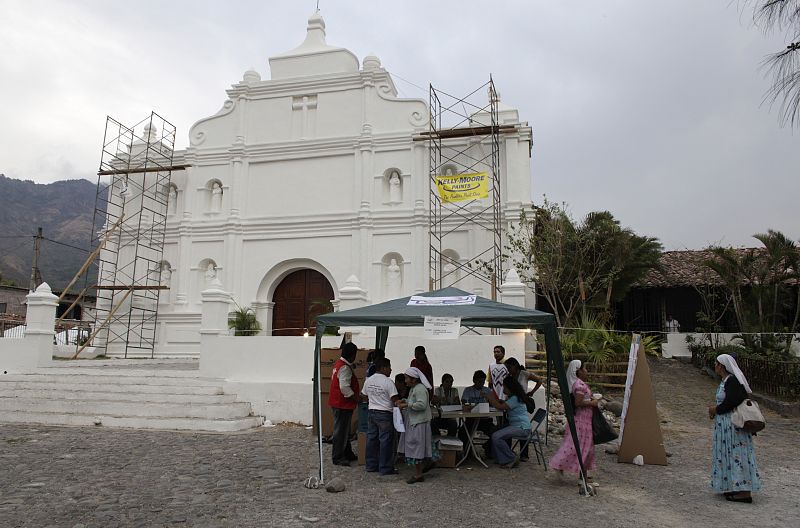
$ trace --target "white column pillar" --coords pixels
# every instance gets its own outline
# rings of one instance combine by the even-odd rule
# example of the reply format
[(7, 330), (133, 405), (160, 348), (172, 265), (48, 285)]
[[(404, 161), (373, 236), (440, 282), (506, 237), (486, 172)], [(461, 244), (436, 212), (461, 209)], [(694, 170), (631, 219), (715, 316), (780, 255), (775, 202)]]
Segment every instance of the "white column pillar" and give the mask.
[[(178, 237), (179, 251), (177, 273), (173, 274), (175, 293), (175, 304), (177, 310), (184, 310), (188, 307), (189, 291), (191, 284), (191, 270), (192, 264), (190, 260), (191, 250), (192, 218), (196, 200), (197, 191), (193, 189), (194, 183), (192, 167), (187, 167), (186, 172), (183, 208), (181, 217), (178, 227)], [(196, 162), (195, 156), (187, 155), (186, 162), (190, 164)]]
[(425, 156), (427, 151), (423, 142), (412, 142), (411, 149), (413, 166), (410, 180), (412, 195), (414, 199), (413, 233), (412, 268), (413, 281), (411, 281), (414, 293), (429, 291), (429, 248), (427, 232), (429, 228), (429, 214), (427, 201), (430, 183)]
[(251, 306), (255, 313), (257, 321), (260, 323), (262, 329), (258, 335), (271, 335), (272, 317), (272, 311), (274, 307), (274, 302), (258, 301), (252, 301)]

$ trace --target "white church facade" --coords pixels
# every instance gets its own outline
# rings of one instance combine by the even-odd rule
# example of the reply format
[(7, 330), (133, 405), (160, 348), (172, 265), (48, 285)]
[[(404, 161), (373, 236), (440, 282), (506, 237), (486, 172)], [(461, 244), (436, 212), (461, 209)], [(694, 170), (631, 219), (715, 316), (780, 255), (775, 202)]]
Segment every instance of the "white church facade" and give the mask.
[[(222, 284), (239, 306), (253, 308), (266, 336), (300, 335), (309, 330), (315, 313), (352, 308), (429, 290), (429, 156), (427, 142), (413, 140), (428, 129), (429, 110), (425, 101), (399, 98), (394, 82), (377, 57), (370, 55), (360, 61), (351, 51), (326, 44), (324, 19), (317, 13), (309, 19), (305, 41), (296, 49), (269, 58), (269, 80), (250, 70), (226, 92), (228, 97), (218, 114), (199, 120), (191, 127), (189, 148), (175, 153), (174, 164), (188, 164), (187, 170), (173, 172), (170, 186), (166, 235), (161, 272), (164, 289), (159, 302), (157, 355), (197, 355), (200, 346), (201, 294), (212, 282)], [(500, 118), (505, 127), (499, 144), (502, 217), (505, 223), (517, 220), (520, 210), (531, 205), (530, 158), (532, 131), (514, 109), (501, 104)], [(488, 235), (483, 229), (469, 224), (459, 228), (445, 254), (461, 264)], [(452, 278), (459, 288), (484, 295), (491, 293), (484, 282), (455, 273)]]

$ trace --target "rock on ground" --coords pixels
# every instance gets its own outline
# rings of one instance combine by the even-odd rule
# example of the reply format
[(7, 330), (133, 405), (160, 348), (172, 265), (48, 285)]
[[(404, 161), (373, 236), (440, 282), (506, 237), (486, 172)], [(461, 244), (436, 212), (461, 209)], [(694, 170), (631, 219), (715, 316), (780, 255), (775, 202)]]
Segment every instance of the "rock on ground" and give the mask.
[(344, 481), (340, 478), (337, 477), (330, 480), (326, 485), (326, 492), (336, 493), (345, 491), (346, 487)]

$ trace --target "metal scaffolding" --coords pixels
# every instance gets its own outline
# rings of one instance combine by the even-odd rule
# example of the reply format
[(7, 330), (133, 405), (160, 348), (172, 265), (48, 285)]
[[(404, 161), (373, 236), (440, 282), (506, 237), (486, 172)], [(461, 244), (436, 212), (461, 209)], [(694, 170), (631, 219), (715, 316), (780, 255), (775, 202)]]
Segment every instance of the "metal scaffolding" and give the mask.
[[(491, 76), (489, 81), (463, 97), (454, 96), (430, 86), (429, 91), (430, 118), (428, 130), (417, 137), (428, 141), (430, 197), (429, 233), (430, 243), (429, 252), (430, 274), (429, 286), (431, 290), (454, 285), (468, 277), (474, 277), (489, 285), (492, 300), (496, 300), (499, 282), (502, 278), (502, 225), (499, 138), (503, 128), (498, 121), (498, 96)], [(488, 173), (489, 187), (488, 198), (452, 202), (444, 201), (439, 192), (437, 176)], [(464, 237), (465, 232), (475, 237), (466, 244), (472, 254), (455, 257), (448, 249), (458, 246), (457, 238)]]
[(161, 276), (167, 217), (168, 195), (172, 170), (182, 170), (186, 166), (172, 166), (176, 127), (154, 112), (130, 128), (111, 118), (107, 118), (98, 177), (93, 226), (103, 225), (101, 229), (93, 234), (91, 262), (95, 266), (85, 265), (85, 292), (96, 287), (97, 295), (93, 332), (87, 341), (78, 345), (76, 356), (88, 345), (125, 356), (153, 357), (156, 339), (159, 292), (168, 287), (161, 284)]

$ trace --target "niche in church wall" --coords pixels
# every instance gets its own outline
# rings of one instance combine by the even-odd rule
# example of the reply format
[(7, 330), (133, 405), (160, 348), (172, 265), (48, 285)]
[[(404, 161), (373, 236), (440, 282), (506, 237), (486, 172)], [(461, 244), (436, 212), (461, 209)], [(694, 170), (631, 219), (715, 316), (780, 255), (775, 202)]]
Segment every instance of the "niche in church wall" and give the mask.
[(458, 252), (452, 249), (445, 249), (442, 253), (442, 273), (441, 280), (443, 287), (454, 285), (458, 286), (460, 285), (459, 281), (462, 276), (462, 263)]
[(404, 203), (404, 177), (400, 170), (396, 168), (390, 168), (383, 172), (380, 179), (380, 186), (382, 198), (382, 203), (387, 205), (394, 206)]
[(159, 290), (159, 304), (162, 305), (171, 304), (173, 296), (172, 291), (173, 275), (174, 271), (172, 266), (168, 260), (163, 260), (158, 263), (156, 270), (158, 274), (158, 281), (161, 286), (169, 289)]
[(204, 203), (203, 212), (207, 214), (216, 215), (221, 213), (227, 204), (224, 204), (227, 187), (223, 186), (222, 182), (218, 179), (210, 179), (204, 186), (199, 189), (202, 197), (201, 203)]
[(441, 172), (441, 175), (448, 176), (452, 176), (458, 174), (458, 169), (455, 164), (444, 164), (440, 172)]
[(193, 303), (199, 304), (201, 301), (201, 297), (200, 293), (204, 290), (209, 288), (216, 279), (223, 281), (221, 273), (222, 267), (218, 265), (216, 260), (212, 258), (205, 258), (199, 261), (197, 265), (191, 268), (192, 280), (192, 290), (191, 299)]
[(269, 217), (301, 215), (309, 220), (318, 215), (357, 210), (354, 173), (355, 174), (354, 154), (329, 155), (253, 163), (249, 164), (248, 188), (243, 198), (246, 202), (247, 215), (253, 217)]
[(398, 298), (403, 296), (404, 288), (404, 277), (405, 273), (404, 266), (404, 261), (402, 255), (396, 252), (391, 252), (384, 255), (381, 261), (382, 293), (385, 300)]
[(167, 206), (167, 215), (170, 216), (176, 215), (178, 211), (178, 206), (179, 194), (177, 186), (173, 183), (166, 186)]

